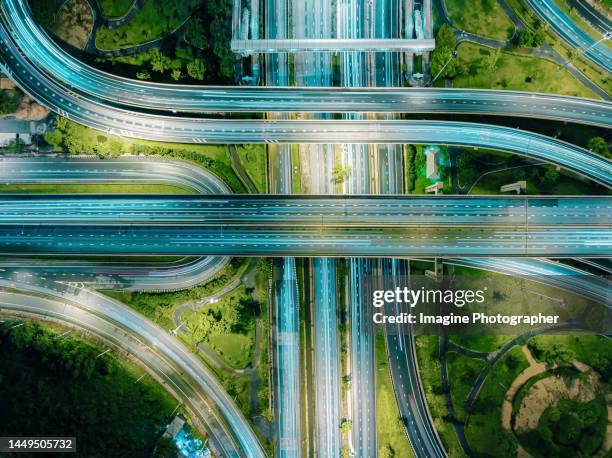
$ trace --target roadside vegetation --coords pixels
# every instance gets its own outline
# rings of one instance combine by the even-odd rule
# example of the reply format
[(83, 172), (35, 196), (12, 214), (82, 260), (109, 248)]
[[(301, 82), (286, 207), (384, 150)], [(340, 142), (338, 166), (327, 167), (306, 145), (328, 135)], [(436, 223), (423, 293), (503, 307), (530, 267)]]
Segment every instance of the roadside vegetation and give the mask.
[(514, 33), (514, 26), (510, 20), (499, 5), (495, 0), (445, 0), (449, 16), (453, 24), (460, 29), (481, 36), (498, 40), (506, 40), (511, 38)]
[(0, 114), (10, 114), (15, 112), (19, 107), (23, 99), (23, 94), (20, 90), (16, 89), (5, 89), (0, 91)]
[(452, 400), (455, 411), (456, 419), (462, 422), (466, 421), (469, 415), (468, 411), (470, 406), (468, 402), (468, 396), (476, 378), (481, 371), (486, 368), (487, 363), (480, 359), (476, 359), (453, 352), (450, 352), (446, 354), (447, 359), (449, 380), (451, 381), (450, 390)]
[[(222, 179), (234, 192), (245, 193), (246, 189), (233, 169), (227, 145), (180, 144), (150, 141), (127, 138), (106, 134), (96, 130), (85, 127), (61, 117), (56, 120), (56, 128), (47, 132), (44, 139), (59, 152), (66, 152), (72, 154), (94, 154), (100, 157), (114, 157), (124, 154), (146, 155), (176, 158), (191, 162), (210, 170)], [(249, 172), (255, 181), (262, 183), (265, 179), (266, 169), (262, 165), (260, 161), (254, 161), (249, 167)], [(253, 145), (251, 149), (253, 154), (260, 153), (264, 158), (263, 145)]]
[(85, 456), (99, 456), (102, 449), (105, 456), (121, 456), (142, 457), (151, 456), (156, 443), (169, 421), (177, 405), (176, 400), (148, 376), (142, 377), (142, 371), (110, 353), (97, 357), (104, 349), (101, 344), (75, 332), (65, 335), (66, 329), (53, 325), (27, 321), (17, 326), (6, 323), (0, 327), (0, 389), (3, 395), (0, 401), (0, 435), (5, 436), (40, 436), (43, 431), (46, 436), (77, 436), (78, 453)]
[[(492, 150), (469, 148), (462, 148), (456, 152), (457, 178), (458, 186), (466, 193), (477, 195), (495, 195), (499, 194), (508, 195), (512, 193), (500, 191), (501, 186), (519, 181), (526, 181), (525, 195), (606, 195), (610, 193), (608, 189), (578, 175), (551, 164), (543, 164), (537, 161), (529, 160), (522, 156)], [(605, 157), (607, 146), (606, 142), (600, 137), (596, 137), (588, 143), (594, 150)]]
[(174, 324), (172, 320), (172, 313), (175, 308), (184, 303), (191, 301), (196, 301), (211, 296), (244, 272), (250, 262), (248, 258), (234, 258), (218, 273), (205, 283), (186, 289), (169, 292), (138, 292), (104, 291), (105, 294), (133, 308), (159, 325), (168, 330), (174, 329)]
[(117, 18), (123, 16), (129, 9), (135, 0), (96, 0), (98, 4), (103, 15), (107, 18)]
[(196, 345), (203, 344), (234, 369), (244, 369), (250, 364), (255, 342), (255, 318), (260, 315), (259, 304), (253, 300), (251, 295), (243, 285), (224, 295), (215, 302), (204, 305), (196, 310), (185, 313), (183, 319), (189, 331), (188, 337), (192, 344)]
[[(574, 23), (581, 29), (587, 33), (594, 41), (598, 41), (602, 39), (602, 34), (592, 26), (573, 8), (569, 4), (567, 0), (554, 0), (554, 2), (559, 8), (562, 11), (569, 16)], [(612, 43), (610, 43), (610, 40), (604, 40), (599, 45), (605, 47), (612, 48)]]
[(382, 333), (378, 333), (375, 338), (376, 384), (376, 411), (378, 412), (376, 424), (377, 434), (377, 442), (379, 450), (378, 457), (412, 457), (414, 454), (409, 442), (406, 432), (404, 424), (405, 419), (401, 418), (391, 379), (386, 350), (385, 338)]
[(439, 337), (436, 335), (419, 335), (415, 337), (416, 352), (419, 366), (419, 371), (429, 410), (433, 419), (435, 427), (443, 443), (446, 450), (450, 456), (459, 458), (467, 456), (464, 452), (458, 440), (453, 424), (454, 420), (449, 411), (446, 401), (440, 373), (440, 356)]
[(96, 31), (96, 46), (102, 50), (112, 50), (141, 44), (164, 36), (172, 32), (193, 14), (202, 0), (144, 0), (142, 7), (129, 22), (113, 29), (101, 28)]
[(131, 52), (123, 56), (110, 56), (95, 58), (92, 63), (102, 69), (128, 77), (161, 82), (196, 84), (233, 84), (234, 57), (230, 49), (232, 0), (216, 0), (205, 2), (198, 0), (182, 0), (174, 1), (164, 0), (162, 7), (156, 0), (145, 0), (144, 6), (130, 21), (115, 29), (99, 28), (96, 35), (96, 46), (102, 50), (111, 50), (134, 47), (157, 40), (156, 47), (146, 50)]
[(516, 347), (507, 352), (505, 356), (489, 369), (488, 375), (480, 393), (470, 409), (470, 413), (465, 430), (468, 441), (474, 452), (479, 455), (486, 455), (490, 450), (495, 450), (496, 456), (505, 457), (515, 456), (518, 445), (517, 440), (512, 433), (505, 431), (501, 423), (501, 408), (506, 392), (515, 378), (529, 365), (520, 348)]

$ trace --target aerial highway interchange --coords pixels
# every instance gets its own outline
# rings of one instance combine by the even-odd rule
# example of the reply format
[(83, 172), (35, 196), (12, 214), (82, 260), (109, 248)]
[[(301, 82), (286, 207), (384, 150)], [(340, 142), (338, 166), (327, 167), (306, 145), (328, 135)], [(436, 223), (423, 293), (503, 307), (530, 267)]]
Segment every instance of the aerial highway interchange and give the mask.
[[(26, 0), (3, 0), (0, 28), (0, 65), (22, 90), (59, 115), (111, 135), (188, 144), (268, 144), (277, 149), (278, 194), (292, 194), (292, 144), (306, 145), (312, 157), (324, 157), (319, 186), (309, 196), (235, 195), (216, 175), (179, 162), (125, 157), (105, 161), (60, 157), (0, 158), (0, 183), (112, 183), (131, 182), (175, 184), (200, 195), (167, 196), (1, 195), (0, 204), (0, 311), (22, 312), (83, 327), (125, 349), (170, 385), (210, 434), (214, 451), (225, 456), (263, 456), (267, 454), (251, 425), (209, 369), (171, 334), (118, 302), (77, 283), (131, 290), (174, 290), (193, 286), (215, 276), (233, 256), (278, 257), (272, 289), (275, 404), (279, 457), (305, 454), (301, 412), (306, 410), (300, 381), (304, 360), (301, 356), (300, 301), (296, 257), (312, 257), (314, 325), (315, 417), (315, 455), (340, 455), (340, 381), (336, 258), (348, 258), (347, 289), (350, 308), (351, 421), (350, 448), (353, 456), (376, 456), (377, 449), (373, 337), (370, 296), (376, 280), (392, 290), (410, 271), (409, 258), (440, 258), (446, 264), (503, 273), (558, 287), (610, 307), (609, 281), (584, 270), (542, 258), (610, 258), (612, 242), (612, 205), (609, 197), (531, 196), (402, 196), (397, 171), (403, 167), (396, 145), (409, 143), (489, 148), (551, 163), (606, 187), (612, 187), (612, 162), (585, 148), (527, 130), (475, 122), (396, 119), (401, 113), (490, 115), (560, 121), (610, 129), (612, 108), (611, 102), (550, 94), (495, 90), (398, 87), (398, 51), (419, 52), (432, 50), (433, 36), (422, 37), (428, 47), (418, 50), (412, 37), (392, 43), (399, 33), (398, 19), (380, 3), (349, 1), (338, 23), (338, 40), (317, 40), (328, 34), (332, 26), (307, 15), (297, 43), (287, 34), (286, 2), (267, 0), (266, 40), (234, 41), (238, 53), (265, 52), (267, 87), (172, 85), (130, 80), (88, 66), (66, 52), (34, 20)], [(416, 456), (443, 456), (447, 454), (434, 425), (419, 374), (414, 337), (411, 331), (385, 334), (392, 383), (405, 430)], [(596, 64), (610, 70), (610, 50), (586, 35), (550, 2), (528, 2), (538, 15)], [(334, 166), (328, 147), (339, 142), (348, 146), (342, 160), (353, 172), (343, 187), (346, 196), (325, 196)], [(370, 185), (372, 147), (381, 157), (387, 180), (376, 192), (393, 196), (375, 196)], [(129, 255), (190, 255), (161, 267), (142, 262), (129, 263)], [(330, 50), (342, 50), (342, 87), (330, 87)], [(299, 87), (289, 87), (287, 49), (305, 73), (315, 60), (323, 64), (311, 75), (294, 72)], [(209, 114), (252, 113), (255, 119), (206, 119)], [(305, 5), (327, 17), (329, 7), (313, 0)], [(425, 1), (424, 34), (431, 33), (430, 5)], [(125, 256), (127, 262), (92, 260), (90, 256)], [(369, 31), (364, 17), (388, 18)], [(379, 50), (373, 66), (362, 51)], [(66, 255), (88, 256), (87, 261), (61, 259)], [(52, 255), (43, 259), (9, 258), (15, 256)], [(287, 113), (306, 115), (299, 120)]]

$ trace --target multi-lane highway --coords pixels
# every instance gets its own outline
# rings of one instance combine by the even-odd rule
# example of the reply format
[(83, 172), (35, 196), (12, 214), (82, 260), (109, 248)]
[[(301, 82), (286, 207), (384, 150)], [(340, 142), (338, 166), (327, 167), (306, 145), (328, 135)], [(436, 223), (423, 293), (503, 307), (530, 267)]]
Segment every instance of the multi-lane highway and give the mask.
[(340, 437), (339, 433), (340, 417), (340, 404), (341, 398), (339, 380), (339, 353), (338, 348), (339, 342), (336, 295), (337, 291), (335, 260), (328, 258), (317, 258), (313, 259), (314, 277), (313, 299), (314, 309), (315, 365), (315, 383), (316, 397), (315, 401), (317, 441), (317, 456), (336, 456), (340, 449)]
[(93, 103), (66, 91), (30, 65), (16, 50), (12, 57), (16, 71), (8, 72), (22, 88), (48, 106), (68, 117), (85, 125), (119, 135), (166, 141), (190, 143), (326, 143), (330, 141), (341, 143), (433, 143), (482, 147), (522, 154), (552, 162), (567, 168), (572, 168), (586, 176), (602, 182), (612, 167), (610, 161), (580, 148), (555, 139), (512, 128), (466, 123), (439, 121), (415, 121), (303, 120), (248, 121), (228, 120), (206, 120), (187, 118), (177, 118), (139, 114)]
[(35, 156), (25, 157), (14, 156), (10, 157), (0, 157), (0, 183), (13, 184), (17, 183), (68, 184), (121, 183), (166, 184), (181, 187), (189, 191), (204, 194), (227, 194), (231, 192), (229, 188), (219, 177), (200, 167), (195, 167), (189, 163), (177, 160), (169, 160), (153, 157), (126, 156), (101, 160), (90, 156)]
[[(226, 194), (231, 190), (214, 174), (185, 162), (160, 158), (127, 156), (103, 160), (87, 157), (61, 156), (0, 158), (0, 182), (8, 184), (23, 183), (68, 183), (72, 184), (111, 183), (158, 183), (178, 186), (190, 191), (203, 194)], [(0, 268), (9, 269), (17, 275), (42, 275), (65, 281), (87, 283), (97, 288), (120, 288), (124, 290), (175, 290), (192, 286), (212, 277), (230, 260), (226, 257), (213, 256), (204, 258), (189, 258), (166, 264), (154, 264), (122, 262), (117, 260), (113, 262), (72, 260), (11, 259), (0, 261)]]
[(271, 39), (249, 40), (231, 40), (231, 48), (233, 52), (242, 54), (259, 53), (286, 53), (309, 52), (369, 52), (392, 51), (398, 52), (402, 51), (421, 52), (434, 50), (435, 44), (435, 39), (363, 39), (323, 38), (296, 38), (292, 39)]
[[(17, 281), (2, 273), (0, 280), (0, 309), (16, 310), (66, 321), (111, 341), (132, 355), (169, 386), (203, 425), (211, 431), (220, 452), (228, 456), (250, 456), (265, 457), (265, 453), (252, 429), (233, 401), (213, 375), (198, 358), (167, 332), (132, 310), (127, 306), (96, 292), (66, 284), (35, 278)], [(10, 293), (15, 289), (26, 291), (28, 295)]]
[[(276, 87), (265, 88), (192, 86), (160, 84), (126, 79), (89, 67), (68, 54), (32, 20), (26, 0), (7, 0), (2, 2), (3, 20), (5, 24), (1, 27), (2, 53), (9, 67), (17, 72), (17, 54), (23, 53), (35, 69), (67, 90), (76, 92), (92, 101), (103, 101), (112, 106), (127, 106), (131, 112), (137, 108), (170, 112), (306, 112), (398, 112), (427, 113), (434, 112), (492, 114), (507, 116), (527, 116), (609, 126), (611, 104), (606, 102), (557, 95), (493, 90), (453, 89), (365, 88), (363, 84), (355, 84), (359, 89), (336, 88)], [(278, 27), (274, 21), (270, 34), (274, 37)], [(286, 86), (288, 81), (280, 79), (276, 85)], [(33, 77), (45, 87), (43, 80), (32, 73)], [(275, 60), (283, 54), (268, 56)], [(272, 15), (278, 10), (273, 8)]]
[(608, 254), (612, 234), (609, 217), (611, 206), (610, 198), (448, 197), (360, 197), (356, 198), (251, 196), (96, 196), (11, 196), (0, 199), (0, 253), (124, 254), (237, 255), (276, 256), (280, 255), (387, 256), (565, 256), (600, 257)]
[(540, 227), (610, 227), (612, 223), (609, 216), (612, 209), (612, 197), (547, 197), (513, 196), (508, 197), (442, 196), (419, 197), (413, 196), (297, 196), (241, 195), (208, 196), (196, 195), (140, 195), (136, 196), (124, 195), (7, 195), (0, 198), (0, 224), (17, 226), (108, 225), (209, 226), (220, 226), (225, 229), (255, 225), (288, 229), (314, 228), (319, 231), (350, 228), (378, 229), (393, 228), (471, 228), (495, 227), (507, 229), (534, 229)]

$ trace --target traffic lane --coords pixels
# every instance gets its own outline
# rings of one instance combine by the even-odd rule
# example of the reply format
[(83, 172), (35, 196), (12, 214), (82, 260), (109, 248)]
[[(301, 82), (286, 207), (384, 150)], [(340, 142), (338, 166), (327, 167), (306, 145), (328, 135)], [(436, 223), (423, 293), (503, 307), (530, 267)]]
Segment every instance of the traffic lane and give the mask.
[(96, 158), (89, 158), (81, 157), (75, 158), (58, 156), (56, 157), (29, 157), (25, 158), (15, 157), (0, 158), (0, 182), (9, 183), (63, 183), (70, 182), (87, 183), (130, 182), (171, 184), (184, 187), (195, 192), (207, 194), (221, 194), (230, 192), (229, 188), (220, 178), (206, 170), (178, 160), (166, 160), (159, 158), (125, 157), (101, 160)]
[(566, 197), (552, 198), (524, 197), (509, 198), (471, 197), (369, 197), (343, 198), (324, 196), (317, 198), (306, 197), (222, 196), (120, 196), (114, 195), (93, 197), (85, 195), (7, 195), (0, 198), (0, 223), (24, 225), (128, 224), (155, 225), (181, 224), (196, 225), (244, 225), (259, 224), (281, 227), (291, 224), (320, 227), (361, 227), (384, 226), (388, 227), (431, 226), (501, 226), (534, 227), (545, 225), (574, 226), (597, 225), (610, 226), (612, 222), (612, 199), (606, 196), (581, 198)]
[(127, 226), (123, 227), (101, 226), (13, 226), (0, 228), (0, 253), (9, 254), (86, 254), (155, 255), (225, 255), (248, 256), (316, 256), (344, 257), (353, 256), (451, 256), (470, 257), (474, 256), (589, 257), (609, 257), (612, 244), (612, 230), (597, 227), (571, 228), (543, 228), (524, 230), (516, 230), (489, 228), (432, 228), (403, 230), (379, 228), (367, 229), (292, 229), (282, 230), (260, 226), (251, 228), (168, 226)]

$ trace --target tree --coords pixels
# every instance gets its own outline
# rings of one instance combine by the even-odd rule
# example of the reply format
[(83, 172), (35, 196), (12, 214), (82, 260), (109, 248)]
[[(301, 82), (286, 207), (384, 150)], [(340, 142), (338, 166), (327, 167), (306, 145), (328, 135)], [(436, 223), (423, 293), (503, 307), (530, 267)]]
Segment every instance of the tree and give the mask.
[(546, 184), (552, 185), (553, 184), (558, 180), (560, 174), (559, 173), (555, 168), (549, 168), (551, 169), (547, 169), (547, 170), (542, 178), (542, 182)]
[(529, 30), (523, 29), (518, 34), (516, 39), (517, 41), (518, 46), (523, 47), (532, 47), (533, 45), (533, 34)]
[(61, 147), (61, 146), (63, 142), (63, 136), (62, 132), (56, 129), (47, 132), (44, 134), (44, 138), (47, 143), (57, 148)]
[(178, 456), (178, 451), (175, 444), (170, 438), (166, 437), (161, 437), (157, 443), (153, 454), (153, 458), (174, 458)]
[(339, 166), (334, 167), (332, 174), (333, 179), (334, 183), (338, 184), (343, 183), (346, 178), (348, 177), (351, 172), (351, 168), (347, 166), (337, 165)]
[(181, 78), (182, 74), (181, 70), (179, 69), (174, 69), (171, 73), (171, 77), (176, 81), (177, 81)]
[(545, 34), (543, 30), (537, 30), (534, 34), (532, 40), (532, 46), (534, 47), (538, 47), (542, 46), (545, 42)]
[(346, 419), (342, 421), (340, 428), (341, 433), (343, 434), (347, 433), (352, 430), (352, 421)]
[(157, 72), (162, 73), (169, 68), (171, 63), (171, 59), (163, 54), (159, 48), (155, 48), (151, 54), (151, 66), (152, 70)]
[(197, 48), (202, 49), (206, 48), (208, 45), (205, 34), (205, 30), (202, 23), (201, 19), (197, 17), (193, 17), (188, 23), (186, 28), (185, 35), (186, 40), (193, 46)]
[[(430, 60), (431, 74), (433, 75), (437, 75), (447, 62), (456, 46), (456, 41), (453, 29), (449, 25), (445, 24), (441, 26), (436, 35), (436, 48), (432, 51)], [(452, 59), (443, 72), (439, 77), (454, 77), (457, 73), (457, 59)]]
[(143, 70), (136, 73), (136, 78), (140, 80), (149, 80), (151, 77), (150, 73), (146, 70)]
[(599, 136), (591, 138), (588, 142), (587, 147), (590, 151), (603, 156), (607, 158), (612, 158), (612, 156), (610, 153), (608, 144), (605, 139)]
[(378, 452), (378, 457), (381, 458), (392, 458), (395, 456), (395, 452), (389, 443), (383, 447), (380, 448)]
[(203, 60), (198, 58), (187, 64), (187, 71), (190, 76), (195, 79), (200, 80), (204, 79), (205, 68)]

